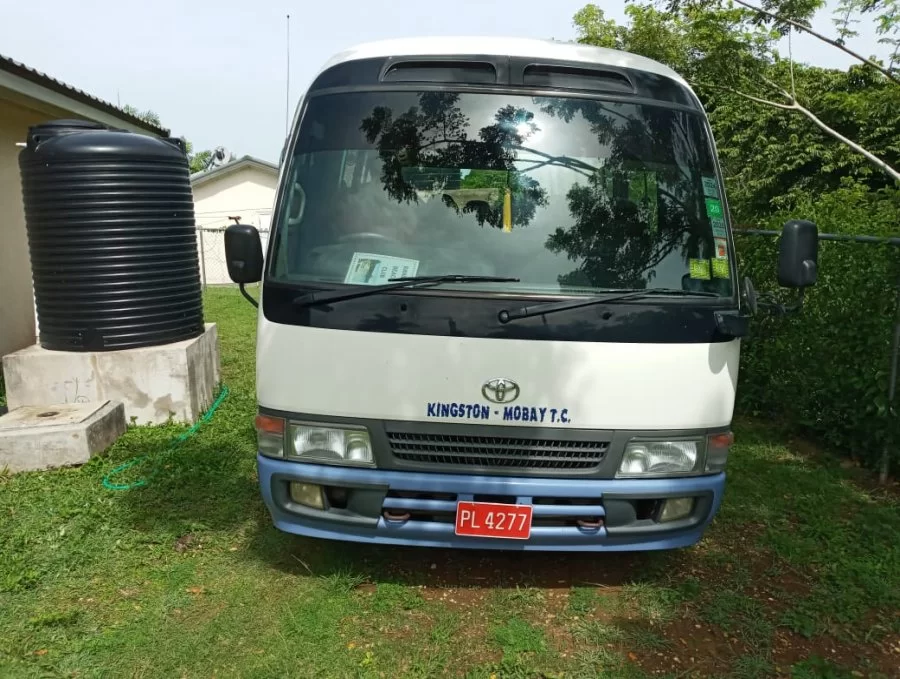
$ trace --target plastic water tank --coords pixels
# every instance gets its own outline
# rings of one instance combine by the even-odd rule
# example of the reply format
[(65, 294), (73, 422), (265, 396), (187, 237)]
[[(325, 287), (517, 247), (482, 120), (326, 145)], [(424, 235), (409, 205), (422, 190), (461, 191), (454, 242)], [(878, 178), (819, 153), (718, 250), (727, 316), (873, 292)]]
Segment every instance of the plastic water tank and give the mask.
[(32, 127), (19, 161), (41, 346), (47, 349), (70, 351), (106, 351), (159, 345), (199, 337), (204, 327), (196, 232), (189, 168), (183, 143), (176, 139), (160, 139), (83, 121), (53, 121)]

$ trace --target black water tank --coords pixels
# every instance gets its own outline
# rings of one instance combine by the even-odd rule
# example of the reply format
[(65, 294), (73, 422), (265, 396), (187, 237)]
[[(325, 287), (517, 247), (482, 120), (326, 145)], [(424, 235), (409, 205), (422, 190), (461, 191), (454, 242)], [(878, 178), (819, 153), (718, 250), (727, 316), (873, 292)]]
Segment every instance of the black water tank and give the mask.
[(158, 345), (198, 337), (204, 328), (197, 243), (189, 168), (183, 143), (176, 139), (160, 139), (80, 121), (54, 121), (32, 127), (19, 159), (41, 347), (69, 351), (105, 351)]

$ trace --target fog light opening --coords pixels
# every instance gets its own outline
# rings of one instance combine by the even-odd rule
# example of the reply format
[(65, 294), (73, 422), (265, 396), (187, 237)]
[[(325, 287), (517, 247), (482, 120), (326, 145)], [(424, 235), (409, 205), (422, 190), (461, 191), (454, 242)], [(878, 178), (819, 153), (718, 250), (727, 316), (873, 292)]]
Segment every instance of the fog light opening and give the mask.
[(383, 516), (386, 521), (396, 523), (403, 523), (409, 520), (411, 516), (410, 512), (404, 512), (388, 510), (383, 510)]
[(659, 515), (659, 523), (669, 522), (684, 518), (688, 516), (692, 513), (694, 506), (694, 497), (682, 497), (680, 498), (670, 498), (663, 501)]
[(604, 523), (602, 518), (596, 517), (587, 517), (585, 518), (577, 519), (576, 523), (579, 529), (587, 531), (596, 531), (600, 529)]
[(634, 501), (635, 515), (637, 520), (651, 520), (659, 507), (659, 500), (653, 499), (642, 499)]
[(312, 484), (296, 482), (290, 482), (290, 496), (292, 500), (298, 504), (308, 507), (321, 510), (325, 509), (325, 505), (322, 486), (316, 484)]
[(340, 509), (346, 509), (347, 507), (349, 496), (349, 489), (342, 487), (328, 486), (324, 488), (329, 507)]

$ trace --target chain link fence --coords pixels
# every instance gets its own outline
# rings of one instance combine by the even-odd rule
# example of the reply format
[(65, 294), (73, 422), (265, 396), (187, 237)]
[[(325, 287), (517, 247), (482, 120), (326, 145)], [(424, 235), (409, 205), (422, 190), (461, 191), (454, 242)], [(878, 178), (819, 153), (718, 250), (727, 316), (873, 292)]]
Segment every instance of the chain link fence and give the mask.
[[(201, 279), (204, 289), (209, 286), (219, 286), (234, 285), (228, 274), (224, 243), (225, 228), (198, 227), (197, 232), (197, 242), (201, 274)], [(263, 252), (266, 252), (269, 229), (259, 229)]]

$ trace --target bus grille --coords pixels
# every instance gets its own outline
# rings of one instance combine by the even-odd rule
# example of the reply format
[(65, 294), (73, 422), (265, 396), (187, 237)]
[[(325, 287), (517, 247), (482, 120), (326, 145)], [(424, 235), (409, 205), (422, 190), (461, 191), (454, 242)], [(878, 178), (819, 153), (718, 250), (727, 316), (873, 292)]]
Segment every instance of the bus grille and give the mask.
[(395, 458), (407, 462), (445, 466), (462, 466), (488, 468), (583, 470), (599, 467), (609, 447), (609, 442), (475, 436), (429, 434), (388, 431), (387, 435)]

